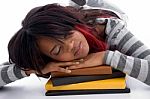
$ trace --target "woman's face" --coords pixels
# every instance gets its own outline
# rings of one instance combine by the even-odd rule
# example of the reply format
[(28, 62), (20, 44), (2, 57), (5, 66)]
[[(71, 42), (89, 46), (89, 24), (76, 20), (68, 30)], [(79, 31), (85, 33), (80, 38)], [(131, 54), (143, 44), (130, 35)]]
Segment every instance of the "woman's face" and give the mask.
[(61, 61), (70, 61), (75, 59), (79, 59), (84, 57), (88, 55), (89, 51), (89, 46), (86, 39), (82, 33), (76, 30), (71, 30), (72, 34), (67, 36), (66, 38), (62, 40), (61, 38), (61, 42), (53, 38), (45, 37), (40, 37), (37, 42), (41, 52), (46, 55), (56, 60)]

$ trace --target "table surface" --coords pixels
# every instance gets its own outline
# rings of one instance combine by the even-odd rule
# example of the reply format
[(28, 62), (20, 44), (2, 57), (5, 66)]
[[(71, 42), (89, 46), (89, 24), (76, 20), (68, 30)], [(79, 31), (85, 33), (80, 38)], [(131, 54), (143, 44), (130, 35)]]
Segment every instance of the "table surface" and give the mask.
[(0, 90), (0, 99), (33, 99), (33, 98), (40, 99), (47, 99), (51, 98), (52, 99), (70, 99), (92, 99), (90, 98), (99, 99), (133, 99), (141, 99), (141, 98), (145, 99), (149, 99), (150, 95), (150, 87), (128, 76), (127, 75), (126, 80), (127, 86), (131, 89), (131, 93), (123, 94), (99, 94), (81, 95), (76, 95), (58, 96), (45, 96), (45, 83), (46, 83), (48, 79), (40, 78), (39, 78), (34, 75), (29, 76), (31, 77), (27, 77), (20, 80), (18, 80), (14, 82), (7, 85), (1, 89)]

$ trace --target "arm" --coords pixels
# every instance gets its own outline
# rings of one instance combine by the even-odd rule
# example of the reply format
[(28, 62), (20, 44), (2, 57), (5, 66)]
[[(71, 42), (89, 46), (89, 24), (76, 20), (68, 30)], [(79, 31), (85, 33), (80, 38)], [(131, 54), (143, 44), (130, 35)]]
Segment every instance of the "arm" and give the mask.
[(93, 9), (94, 8), (103, 9), (111, 11), (118, 15), (120, 18), (121, 19), (125, 21), (127, 21), (128, 17), (121, 9), (114, 4), (110, 2), (109, 2), (106, 0), (69, 0), (69, 5), (75, 7), (75, 8), (79, 8), (83, 6), (85, 8)]
[(145, 43), (143, 43), (139, 40), (129, 31), (124, 23), (125, 22), (119, 19), (115, 19), (111, 18), (109, 19), (107, 19), (107, 23), (105, 32), (107, 36), (106, 40), (108, 44), (108, 49), (112, 50), (116, 50), (120, 51), (120, 52), (125, 54), (131, 56), (143, 59), (150, 60), (150, 49), (148, 49), (148, 47), (143, 44)]
[(66, 68), (64, 68), (64, 67), (72, 65), (79, 64), (79, 62), (77, 62), (81, 60), (76, 60), (77, 61), (67, 62), (50, 62), (47, 64), (46, 65), (41, 71), (43, 74), (38, 73), (37, 71), (33, 70), (24, 71), (19, 68), (16, 66), (14, 65), (16, 64), (10, 64), (8, 63), (0, 65), (0, 87), (4, 87), (3, 86), (17, 80), (30, 75), (32, 73), (33, 73), (40, 77), (49, 78), (52, 71), (53, 72), (57, 72), (70, 73), (71, 71)]
[[(125, 73), (126, 73), (132, 77), (133, 77), (149, 85), (150, 85), (150, 50), (129, 31), (128, 30), (125, 25), (124, 22), (118, 19), (107, 19), (108, 23), (107, 21), (106, 31), (105, 29), (107, 36), (107, 42), (109, 45), (109, 47), (105, 54), (104, 60), (104, 64), (106, 64), (111, 66), (114, 68), (124, 72)], [(112, 50), (114, 51), (109, 51)]]
[(4, 86), (5, 85), (15, 81), (22, 78), (27, 76), (25, 72), (15, 66), (15, 64), (3, 64), (1, 65), (0, 66), (0, 87)]
[(109, 65), (114, 68), (119, 70), (129, 75), (130, 76), (135, 78), (143, 82), (148, 85), (150, 85), (150, 61), (148, 60), (138, 58), (130, 56), (128, 56), (116, 50), (117, 51), (108, 51), (110, 50), (106, 51), (104, 59), (104, 62), (102, 63)]

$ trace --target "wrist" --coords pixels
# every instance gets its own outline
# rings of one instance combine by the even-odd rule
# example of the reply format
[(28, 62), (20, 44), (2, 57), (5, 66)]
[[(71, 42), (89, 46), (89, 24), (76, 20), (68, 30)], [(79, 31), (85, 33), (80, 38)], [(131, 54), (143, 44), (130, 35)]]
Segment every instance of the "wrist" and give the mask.
[(108, 50), (106, 51), (105, 52), (103, 62), (103, 63), (107, 65), (111, 65), (111, 61), (114, 53), (113, 51)]
[(103, 65), (104, 63), (106, 51), (102, 51), (101, 55), (101, 59)]

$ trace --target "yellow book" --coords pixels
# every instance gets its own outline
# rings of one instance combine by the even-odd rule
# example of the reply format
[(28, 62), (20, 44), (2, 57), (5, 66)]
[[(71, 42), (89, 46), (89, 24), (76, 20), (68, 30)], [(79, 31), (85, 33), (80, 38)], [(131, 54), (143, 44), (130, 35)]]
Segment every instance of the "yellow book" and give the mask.
[(52, 84), (51, 80), (50, 80), (46, 83), (45, 87), (47, 91), (50, 90), (75, 90), (90, 89), (125, 89), (126, 87), (125, 77), (121, 77), (123, 78), (115, 78), (111, 79), (99, 80), (86, 82), (80, 83), (72, 84), (57, 86), (54, 87)]

